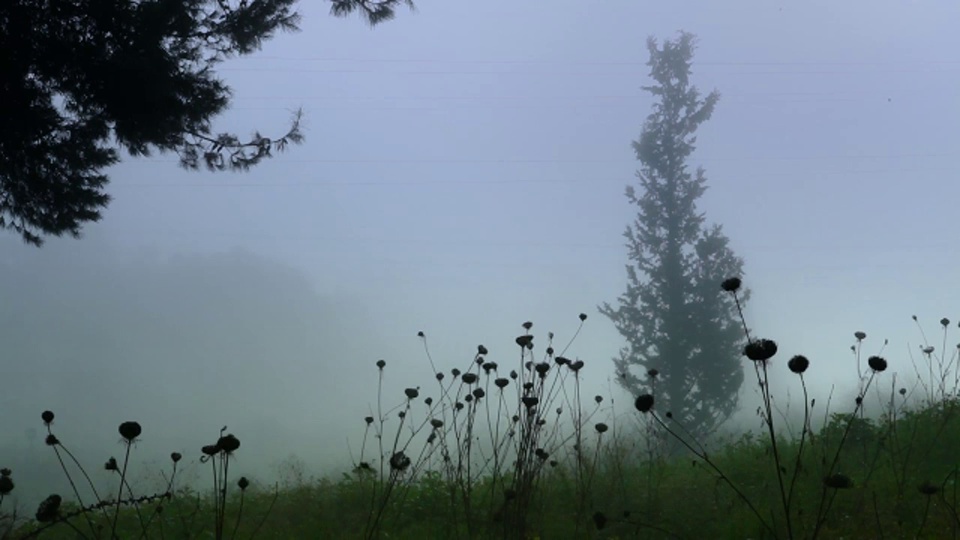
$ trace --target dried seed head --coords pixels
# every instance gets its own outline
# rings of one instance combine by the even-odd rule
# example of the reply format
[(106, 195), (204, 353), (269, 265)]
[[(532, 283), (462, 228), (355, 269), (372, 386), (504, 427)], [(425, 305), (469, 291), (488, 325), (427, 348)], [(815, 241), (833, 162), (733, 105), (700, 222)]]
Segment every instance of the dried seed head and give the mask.
[(489, 374), (491, 371), (495, 371), (498, 367), (498, 364), (495, 362), (487, 362), (482, 365), (483, 370), (484, 369), (485, 373)]
[(921, 346), (922, 351), (923, 353), (928, 355), (932, 354), (935, 350), (935, 347), (931, 346)]
[(473, 390), (472, 394), (476, 399), (480, 399), (484, 397), (485, 395), (485, 391), (481, 388), (477, 388)]
[(5, 495), (10, 493), (15, 487), (14, 483), (9, 475), (9, 474), (0, 476), (0, 495)]
[(638, 411), (642, 413), (646, 413), (650, 411), (654, 404), (654, 396), (650, 394), (642, 394), (636, 398), (635, 403), (635, 407)]
[(179, 462), (182, 458), (182, 455), (178, 452), (172, 452), (170, 458), (171, 456), (171, 460), (175, 463)]
[(117, 471), (119, 467), (117, 461), (115, 457), (111, 457), (105, 462), (104, 469), (110, 471)]
[(61, 444), (60, 443), (59, 439), (54, 435), (52, 434), (48, 434), (45, 438), (45, 444), (49, 446), (53, 446)]
[(940, 321), (941, 325), (945, 328), (950, 324), (950, 322), (948, 318), (942, 318)]
[(886, 370), (887, 366), (887, 361), (881, 357), (877, 356), (871, 356), (868, 360), (868, 364), (871, 369), (878, 373)]
[(398, 451), (392, 455), (389, 461), (391, 469), (401, 472), (405, 471), (411, 465), (411, 461), (409, 457), (402, 451)]
[(545, 460), (549, 457), (549, 453), (544, 450), (545, 449), (539, 448), (535, 450), (535, 454), (539, 459), (544, 460)]
[(213, 456), (219, 453), (221, 449), (216, 445), (204, 445), (201, 450), (204, 455), (209, 456)]
[(542, 377), (545, 377), (551, 367), (549, 363), (545, 362), (541, 362), (536, 364), (535, 369), (538, 374)]
[(602, 423), (597, 423), (595, 426), (596, 431), (601, 434), (607, 432), (608, 428), (607, 424), (600, 422)]
[(468, 395), (464, 396), (464, 400), (466, 403), (470, 403), (473, 402), (474, 398), (472, 394), (466, 394)]
[(744, 353), (750, 360), (763, 362), (768, 360), (776, 354), (777, 350), (777, 346), (774, 341), (766, 339), (761, 339), (749, 342), (744, 349)]
[(431, 406), (433, 402), (433, 401), (432, 397), (429, 397), (425, 398), (424, 402), (427, 406)]
[(461, 372), (459, 369), (455, 368), (454, 367), (451, 371), (452, 376), (455, 378), (460, 376)]
[(532, 343), (533, 336), (528, 334), (527, 334), (516, 337), (515, 341), (521, 348), (526, 347)]
[(7, 468), (0, 468), (0, 477), (9, 477), (12, 473), (11, 469)]
[(586, 320), (587, 319), (587, 315), (584, 313), (580, 313), (579, 316), (580, 321), (582, 322)]
[(594, 399), (597, 404), (598, 404), (602, 403), (603, 399), (603, 397), (599, 395), (596, 395)]
[(742, 283), (741, 279), (738, 277), (732, 277), (723, 281), (721, 285), (722, 289), (726, 292), (733, 292), (737, 291), (740, 287)]
[(494, 382), (494, 383), (498, 388), (502, 389), (506, 387), (509, 383), (509, 380), (505, 378), (497, 378)]
[(458, 401), (458, 402), (455, 403), (455, 409), (458, 410), (458, 411), (463, 409), (464, 408), (464, 404), (463, 403)]
[(464, 373), (462, 376), (462, 381), (467, 384), (471, 384), (475, 383), (478, 379), (477, 375), (473, 373)]
[(905, 395), (907, 392), (906, 388), (902, 387), (898, 391), (901, 396), (905, 396)]
[(421, 338), (425, 338), (425, 335), (423, 331), (418, 331), (417, 336)]
[(433, 418), (435, 419), (431, 419), (430, 423), (433, 428), (438, 429), (442, 427), (443, 425), (443, 421), (439, 419)]
[(217, 445), (223, 450), (228, 453), (231, 453), (235, 451), (240, 447), (240, 443), (239, 439), (232, 434), (228, 434), (219, 438)]
[(561, 356), (557, 356), (554, 361), (559, 365), (569, 364), (570, 360), (566, 358)]
[(659, 375), (659, 371), (654, 368), (652, 368), (647, 371), (647, 375), (651, 378), (655, 378)]
[(484, 345), (480, 344), (479, 346), (478, 344), (478, 354), (481, 355), (486, 355), (488, 354), (488, 350)]
[(515, 370), (511, 370), (510, 374), (510, 378), (514, 380), (515, 380), (518, 378), (518, 374)]
[(120, 424), (118, 430), (120, 434), (126, 441), (131, 442), (141, 434), (142, 430), (140, 424), (134, 421), (128, 421)]
[(445, 375), (444, 373), (440, 372), (439, 372), (435, 374), (435, 376), (438, 381), (442, 381), (444, 379)]
[(575, 373), (580, 371), (579, 370), (583, 368), (584, 364), (585, 363), (581, 360), (577, 360), (570, 364), (569, 363), (569, 368), (575, 372)]
[(240, 490), (243, 491), (249, 486), (249, 482), (247, 478), (246, 477), (242, 477), (238, 480), (237, 484)]
[(521, 398), (522, 403), (529, 409), (535, 407), (539, 402), (538, 397), (527, 396)]
[(547, 355), (549, 356), (553, 356), (554, 352), (555, 352), (553, 347), (552, 346), (548, 346), (546, 350)]
[(376, 367), (377, 365), (378, 369), (383, 370), (386, 364), (384, 360), (382, 359), (381, 359), (376, 362)]
[(531, 391), (534, 387), (534, 383), (532, 382), (524, 382), (522, 386), (524, 390)]
[(369, 425), (373, 423), (374, 419), (372, 416), (366, 416), (364, 420), (367, 425)]
[(823, 478), (823, 483), (826, 487), (834, 489), (848, 489), (853, 487), (853, 481), (846, 475), (839, 473), (834, 474)]
[(407, 398), (411, 400), (417, 398), (419, 395), (419, 390), (416, 388), (406, 388), (404, 391)]
[(529, 321), (522, 323), (522, 327), (527, 330), (529, 330), (532, 328), (533, 324), (533, 323)]
[(52, 494), (39, 504), (35, 517), (37, 521), (42, 523), (54, 521), (57, 517), (62, 499), (58, 494)]
[(41, 416), (41, 417), (44, 423), (47, 425), (51, 424), (53, 421), (55, 416), (53, 412), (48, 410), (44, 410)]
[(788, 367), (792, 372), (797, 374), (801, 374), (805, 372), (809, 366), (809, 360), (805, 356), (801, 355), (796, 355), (788, 361)]
[(866, 338), (866, 334), (862, 331), (858, 331), (854, 333), (854, 335), (857, 340), (857, 341), (861, 341)]

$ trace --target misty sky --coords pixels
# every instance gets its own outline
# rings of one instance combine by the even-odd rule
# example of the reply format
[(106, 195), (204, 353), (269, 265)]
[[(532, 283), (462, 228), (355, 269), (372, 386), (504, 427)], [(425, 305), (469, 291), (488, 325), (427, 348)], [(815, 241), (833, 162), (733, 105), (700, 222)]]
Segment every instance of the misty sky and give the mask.
[[(811, 358), (808, 384), (824, 397), (832, 384), (847, 395), (856, 385), (852, 332), (863, 329), (870, 354), (889, 338), (886, 354), (899, 377), (909, 377), (921, 338), (910, 316), (916, 314), (939, 349), (939, 318), (959, 319), (956, 150), (960, 145), (958, 2), (642, 2), (634, 1), (524, 3), (500, 1), (421, 2), (418, 10), (371, 30), (358, 19), (333, 19), (325, 2), (302, 2), (302, 32), (280, 35), (251, 57), (226, 63), (220, 71), (234, 90), (234, 104), (215, 129), (280, 135), (297, 106), (306, 110), (306, 142), (245, 174), (184, 172), (171, 154), (128, 160), (110, 170), (112, 203), (101, 222), (86, 227), (84, 240), (52, 239), (39, 251), (8, 232), (0, 238), (0, 271), (11, 277), (0, 283), (0, 337), (15, 344), (4, 363), (26, 398), (17, 398), (11, 433), (39, 427), (39, 411), (56, 407), (64, 429), (89, 434), (94, 456), (115, 451), (115, 425), (136, 415), (144, 424), (143, 452), (207, 444), (225, 423), (242, 438), (250, 468), (268, 465), (292, 451), (318, 467), (343, 463), (360, 442), (361, 420), (376, 397), (374, 361), (384, 357), (398, 400), (404, 387), (432, 382), (418, 331), (424, 331), (438, 368), (462, 367), (482, 342), (496, 359), (513, 358), (521, 322), (531, 320), (538, 337), (552, 330), (562, 344), (576, 331), (580, 311), (591, 316), (568, 355), (586, 361), (585, 377), (593, 391), (608, 394), (613, 357), (624, 342), (596, 305), (615, 301), (626, 285), (624, 229), (636, 212), (623, 195), (638, 166), (631, 146), (650, 110), (645, 39), (673, 39), (681, 29), (699, 36), (692, 81), (705, 93), (716, 88), (722, 95), (714, 116), (701, 129), (692, 166), (705, 166), (709, 189), (698, 205), (710, 222), (722, 223), (736, 253), (745, 259), (745, 282), (754, 291), (747, 318), (756, 333), (780, 342), (772, 376), (798, 391), (783, 363), (794, 353)], [(753, 392), (749, 376), (743, 390), (744, 420), (752, 426)]]

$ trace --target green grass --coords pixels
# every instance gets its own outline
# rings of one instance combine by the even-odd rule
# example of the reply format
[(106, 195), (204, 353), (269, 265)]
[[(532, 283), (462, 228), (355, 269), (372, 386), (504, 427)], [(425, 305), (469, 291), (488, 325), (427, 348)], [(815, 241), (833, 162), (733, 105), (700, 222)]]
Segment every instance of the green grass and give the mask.
[[(748, 337), (747, 354), (765, 398), (759, 411), (765, 431), (710, 442), (709, 448), (687, 438), (684, 426), (656, 407), (656, 394), (638, 398), (635, 410), (617, 412), (603, 396), (581, 396), (580, 374), (584, 364), (563, 357), (569, 344), (555, 351), (552, 333), (536, 358), (529, 323), (516, 341), (517, 355), (509, 367), (493, 364), (482, 344), (466, 365), (417, 388), (390, 389), (388, 364), (379, 361), (374, 368), (379, 381), (374, 414), (357, 422), (365, 433), (354, 471), (341, 477), (305, 481), (280, 488), (236, 478), (229, 466), (235, 452), (242, 452), (238, 440), (221, 432), (216, 444), (203, 447), (211, 489), (200, 493), (176, 486), (176, 463), (172, 460), (164, 492), (143, 495), (127, 483), (129, 455), (107, 465), (119, 492), (92, 494), (64, 442), (56, 439), (48, 421), (50, 451), (57, 453), (86, 511), (62, 494), (63, 504), (29, 520), (0, 522), (1, 538), (392, 538), (668, 538), (795, 539), (960, 538), (960, 495), (956, 481), (960, 468), (960, 401), (956, 397), (957, 351), (945, 356), (948, 320), (941, 321), (944, 337), (940, 352), (928, 347), (914, 364), (918, 382), (909, 389), (895, 387), (880, 356), (862, 361), (860, 332), (854, 350), (861, 369), (856, 402), (817, 406), (803, 398), (804, 421), (786, 426), (769, 395), (767, 364), (776, 352), (774, 343)], [(807, 366), (795, 357), (788, 364), (807, 396), (803, 375)], [(876, 419), (864, 415), (863, 402), (876, 399), (883, 411)], [(120, 427), (129, 449), (140, 431), (128, 425)], [(826, 421), (814, 431), (813, 415)], [(4, 470), (8, 483), (16, 475)], [(10, 493), (0, 481), (0, 493)]]

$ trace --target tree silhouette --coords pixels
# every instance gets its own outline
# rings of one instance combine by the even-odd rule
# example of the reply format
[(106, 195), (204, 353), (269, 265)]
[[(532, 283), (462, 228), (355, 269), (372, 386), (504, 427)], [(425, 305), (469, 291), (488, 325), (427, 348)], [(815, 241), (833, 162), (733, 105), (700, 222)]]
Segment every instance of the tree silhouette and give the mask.
[(639, 196), (632, 185), (625, 190), (629, 201), (640, 208), (636, 218), (624, 233), (631, 263), (627, 265), (628, 283), (615, 308), (605, 302), (599, 310), (610, 318), (628, 344), (614, 360), (620, 385), (633, 394), (654, 393), (657, 411), (668, 413), (696, 437), (708, 436), (735, 411), (744, 374), (740, 363), (743, 339), (732, 297), (721, 292), (723, 279), (741, 275), (743, 261), (734, 255), (720, 226), (705, 227), (703, 215), (696, 208), (696, 200), (706, 191), (706, 179), (702, 167), (692, 173), (685, 163), (695, 148), (697, 126), (709, 119), (720, 96), (715, 90), (703, 99), (695, 86), (690, 86), (691, 62), (695, 45), (695, 36), (682, 32), (676, 41), (666, 41), (661, 49), (654, 38), (648, 39), (650, 75), (656, 84), (643, 88), (657, 99), (638, 139), (632, 144), (642, 168), (636, 173), (643, 192)]
[[(244, 171), (292, 143), (301, 143), (300, 110), (295, 113), (288, 132), (276, 139), (256, 133), (246, 141), (231, 133), (214, 133), (210, 120), (229, 107), (230, 90), (213, 69), (226, 58), (253, 53), (278, 31), (296, 31), (299, 18), (292, 0), (3, 0), (0, 4), (0, 154), (0, 228), (18, 232), (24, 241), (40, 247), (44, 236), (79, 235), (83, 223), (99, 220), (111, 197), (104, 191), (109, 179), (102, 171), (119, 160), (118, 149), (126, 149), (131, 156), (145, 156), (154, 151), (178, 153), (182, 167), (195, 170), (203, 166), (212, 171)], [(330, 0), (334, 17), (360, 12), (371, 25), (391, 19), (398, 4), (414, 5), (408, 0)]]

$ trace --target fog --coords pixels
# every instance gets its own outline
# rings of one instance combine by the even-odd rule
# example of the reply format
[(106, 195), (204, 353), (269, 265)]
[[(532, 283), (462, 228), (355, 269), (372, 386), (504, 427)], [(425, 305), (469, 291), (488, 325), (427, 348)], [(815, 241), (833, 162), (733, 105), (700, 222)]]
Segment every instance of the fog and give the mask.
[[(515, 361), (515, 339), (528, 319), (540, 341), (549, 330), (563, 346), (589, 315), (566, 355), (584, 360), (584, 391), (609, 397), (617, 413), (629, 414), (633, 398), (617, 388), (611, 360), (625, 342), (596, 306), (615, 301), (626, 285), (624, 230), (637, 211), (623, 196), (638, 166), (631, 148), (651, 107), (645, 38), (672, 39), (680, 29), (698, 35), (692, 81), (705, 93), (716, 88), (722, 95), (713, 118), (702, 126), (691, 165), (705, 167), (709, 189), (698, 205), (709, 223), (720, 223), (745, 265), (745, 283), (753, 292), (745, 315), (755, 334), (777, 340), (781, 351), (771, 365), (776, 395), (784, 402), (802, 390), (783, 364), (794, 353), (810, 357), (810, 397), (851, 404), (857, 385), (853, 333), (864, 330), (868, 354), (883, 350), (899, 380), (909, 381), (922, 337), (912, 314), (939, 348), (939, 318), (959, 319), (956, 164), (960, 38), (954, 28), (960, 5), (952, 2), (803, 2), (553, 2), (550, 6), (501, 1), (428, 3), (372, 30), (356, 19), (332, 19), (324, 2), (304, 2), (302, 32), (279, 35), (256, 54), (226, 63), (221, 72), (234, 91), (233, 106), (216, 129), (281, 134), (293, 108), (304, 107), (306, 141), (245, 173), (186, 172), (171, 154), (129, 159), (110, 169), (112, 201), (101, 222), (85, 226), (83, 239), (51, 239), (38, 250), (8, 232), (0, 236), (0, 340), (3, 344), (1, 465), (17, 468), (19, 497), (44, 495), (63, 481), (42, 441), (41, 410), (54, 410), (56, 434), (91, 468), (122, 451), (115, 426), (128, 419), (144, 425), (133, 462), (148, 471), (174, 450), (194, 459), (225, 425), (242, 440), (236, 468), (267, 483), (278, 480), (278, 466), (291, 455), (303, 460), (310, 475), (335, 475), (349, 467), (377, 397), (377, 359), (385, 359), (385, 400), (401, 402), (404, 388), (433, 383), (425, 345), (440, 370), (463, 367), (482, 343), (496, 362)], [(758, 427), (756, 384), (748, 372), (733, 430)]]

